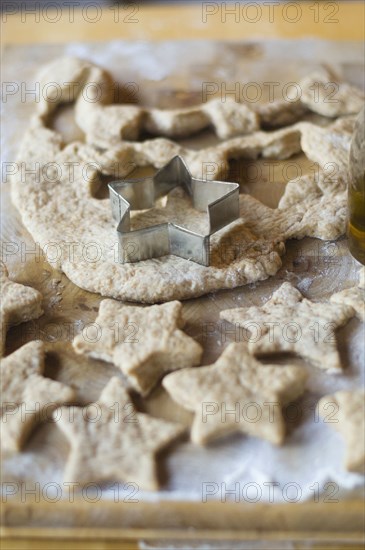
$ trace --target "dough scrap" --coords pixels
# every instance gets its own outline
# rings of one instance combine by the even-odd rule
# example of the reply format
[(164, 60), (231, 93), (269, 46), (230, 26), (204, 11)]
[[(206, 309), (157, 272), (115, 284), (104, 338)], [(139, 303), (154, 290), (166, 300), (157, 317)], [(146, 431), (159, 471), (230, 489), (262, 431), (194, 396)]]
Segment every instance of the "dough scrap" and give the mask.
[(225, 434), (238, 431), (265, 439), (274, 444), (281, 444), (285, 436), (285, 423), (280, 409), (301, 395), (304, 391), (307, 374), (303, 368), (287, 365), (264, 365), (254, 358), (243, 343), (233, 343), (228, 345), (217, 361), (212, 365), (202, 367), (185, 369), (168, 375), (163, 379), (163, 385), (175, 401), (185, 408), (195, 413), (191, 434), (191, 438), (194, 443), (203, 444)]
[(34, 288), (17, 283), (9, 279), (7, 269), (4, 263), (0, 261), (0, 284), (1, 296), (0, 313), (1, 335), (1, 346), (0, 351), (1, 357), (4, 353), (6, 334), (7, 330), (12, 326), (17, 325), (30, 320), (39, 318), (43, 314), (42, 303), (43, 296)]
[(340, 371), (342, 367), (334, 334), (335, 329), (346, 324), (348, 320), (355, 315), (355, 311), (351, 306), (331, 303), (314, 303), (304, 298), (300, 292), (289, 283), (285, 282), (275, 291), (270, 299), (262, 307), (237, 308), (225, 310), (220, 313), (220, 318), (245, 329), (249, 332), (248, 348), (254, 355), (288, 352), (297, 354), (319, 368), (330, 371)]
[(270, 102), (263, 104), (259, 104), (256, 109), (259, 116), (261, 129), (272, 129), (293, 124), (300, 120), (304, 115), (308, 113), (308, 109), (300, 100), (294, 101), (277, 100), (277, 101)]
[[(74, 142), (63, 148), (60, 135), (45, 126), (56, 105), (46, 99), (41, 102), (21, 145), (18, 160), (25, 166), (26, 181), (19, 172), (12, 179), (12, 197), (28, 230), (45, 251), (51, 242), (59, 252), (46, 257), (56, 268), (60, 269), (79, 287), (113, 298), (144, 303), (152, 303), (196, 297), (224, 288), (228, 289), (265, 279), (275, 274), (281, 266), (280, 256), (285, 252), (285, 239), (309, 237), (335, 240), (345, 232), (348, 182), (347, 158), (355, 117), (344, 117), (323, 128), (308, 122), (300, 122), (291, 126), (270, 132), (259, 131), (229, 139), (217, 145), (198, 150), (189, 149), (166, 138), (149, 139), (143, 142), (121, 141), (105, 149), (86, 143)], [(279, 159), (289, 158), (302, 150), (319, 166), (314, 173), (289, 181), (278, 208), (272, 210), (248, 195), (240, 195), (241, 219), (215, 234), (211, 240), (211, 266), (204, 267), (178, 257), (168, 256), (132, 264), (118, 264), (118, 236), (111, 215), (109, 200), (94, 197), (102, 183), (101, 174), (123, 179), (137, 167), (151, 165), (159, 169), (175, 155), (182, 155), (194, 177), (212, 179), (226, 179), (230, 159), (255, 159), (259, 157)], [(53, 66), (55, 82), (59, 79), (61, 92), (57, 100), (62, 102), (73, 101), (84, 103), (82, 91), (88, 81), (99, 83), (102, 94), (96, 103), (88, 101), (88, 109), (112, 107), (110, 78), (105, 72), (85, 61), (72, 59)], [(146, 212), (132, 212), (132, 223), (135, 227), (180, 219), (191, 229), (202, 223), (200, 214), (192, 208), (190, 202), (176, 190), (169, 194), (165, 202)], [(336, 162), (336, 178), (329, 177), (325, 169), (329, 162)], [(49, 66), (43, 72), (41, 82), (50, 78)], [(69, 82), (80, 83), (73, 95)], [(38, 166), (36, 173), (31, 172)]]
[[(112, 104), (114, 91), (111, 74), (90, 62), (72, 57), (63, 57), (53, 61), (41, 69), (39, 79), (45, 91), (37, 110), (46, 121), (59, 103), (76, 102), (76, 122), (85, 133), (88, 143), (107, 149), (123, 140), (136, 140), (144, 132), (174, 138), (185, 137), (211, 126), (219, 138), (226, 139), (258, 130), (262, 126), (275, 127), (299, 121), (306, 109), (330, 117), (356, 113), (360, 111), (364, 102), (364, 94), (356, 88), (345, 83), (338, 83), (332, 74), (325, 70), (316, 72), (299, 81), (300, 96), (298, 100), (289, 97), (287, 101), (274, 101), (252, 109), (245, 104), (236, 102), (231, 98), (227, 98), (223, 101), (215, 99), (190, 108), (164, 110), (155, 108), (147, 108), (126, 104)], [(318, 89), (317, 93), (313, 92), (315, 84)], [(330, 85), (335, 90), (326, 91)], [(50, 82), (57, 84), (52, 86), (46, 86)]]
[(343, 436), (346, 446), (345, 458), (344, 465), (347, 470), (360, 473), (365, 473), (365, 391), (340, 391), (330, 395), (323, 396), (318, 404), (318, 410), (325, 423), (326, 422)]
[(339, 304), (343, 304), (351, 306), (356, 312), (356, 314), (360, 321), (365, 322), (365, 286), (364, 282), (365, 276), (365, 268), (361, 268), (359, 271), (359, 281), (358, 285), (352, 287), (341, 291), (332, 295), (330, 299), (331, 302)]
[(313, 73), (305, 77), (300, 81), (301, 97), (302, 104), (306, 106), (312, 111), (327, 117), (336, 117), (360, 112), (364, 104), (364, 93), (359, 89), (339, 80), (336, 76), (329, 71), (321, 70)]
[(100, 304), (99, 312), (95, 322), (98, 329), (98, 337), (90, 341), (82, 334), (75, 337), (73, 344), (75, 351), (91, 357), (108, 361), (119, 367), (131, 383), (135, 390), (144, 395), (148, 394), (166, 372), (200, 364), (202, 352), (201, 346), (193, 339), (180, 330), (184, 324), (182, 317), (182, 304), (176, 301), (144, 308), (124, 305), (114, 300), (103, 300)]
[(51, 413), (58, 406), (72, 402), (75, 396), (73, 389), (59, 382), (43, 377), (45, 353), (45, 345), (39, 341), (33, 341), (26, 344), (10, 355), (1, 360), (0, 369), (1, 399), (1, 427), (2, 449), (4, 453), (12, 453), (20, 451), (34, 426), (43, 421), (52, 421)]
[[(177, 424), (136, 412), (128, 394), (122, 383), (117, 377), (112, 377), (96, 402), (85, 408), (70, 407), (61, 407), (53, 413), (58, 426), (69, 440), (71, 448), (64, 474), (65, 481), (82, 484), (103, 482), (112, 480), (136, 484), (138, 490), (157, 490), (159, 486), (156, 471), (155, 454), (181, 435), (185, 428)], [(97, 419), (89, 422), (88, 415), (89, 410), (97, 411)]]

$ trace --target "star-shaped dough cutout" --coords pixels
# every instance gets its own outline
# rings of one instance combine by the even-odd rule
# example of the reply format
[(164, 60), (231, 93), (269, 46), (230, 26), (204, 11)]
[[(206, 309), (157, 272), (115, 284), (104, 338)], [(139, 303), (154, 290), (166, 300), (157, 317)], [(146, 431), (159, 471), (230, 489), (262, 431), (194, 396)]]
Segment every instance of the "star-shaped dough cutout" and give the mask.
[[(186, 430), (183, 426), (136, 412), (122, 381), (114, 376), (103, 390), (98, 401), (85, 408), (70, 407), (62, 407), (54, 412), (54, 419), (69, 441), (71, 449), (64, 473), (64, 480), (85, 484), (89, 482), (119, 481), (136, 483), (141, 490), (158, 490), (155, 457), (156, 453), (167, 446)], [(89, 421), (89, 410), (95, 411), (96, 417)]]
[(201, 346), (193, 339), (180, 330), (184, 324), (182, 316), (182, 304), (177, 301), (147, 307), (127, 306), (115, 300), (106, 299), (101, 302), (98, 315), (95, 321), (98, 333), (92, 340), (86, 334), (82, 333), (75, 338), (73, 342), (74, 349), (79, 353), (83, 353), (91, 357), (104, 360), (113, 363), (120, 368), (131, 383), (134, 389), (143, 395), (147, 394), (167, 372), (200, 364), (202, 352)]
[(331, 303), (314, 303), (304, 298), (300, 292), (289, 283), (285, 281), (281, 286), (263, 306), (225, 310), (220, 313), (221, 318), (246, 330), (250, 336), (242, 334), (242, 338), (247, 339), (250, 352), (256, 355), (262, 355), (274, 353), (294, 353), (309, 361), (316, 367), (330, 371), (338, 371), (342, 369), (341, 360), (337, 349), (334, 329), (344, 325), (356, 313), (351, 306)]
[(45, 348), (43, 342), (33, 340), (2, 360), (0, 365), (1, 411), (1, 428), (2, 450), (6, 452), (18, 452), (25, 442), (34, 426), (38, 423), (52, 419), (51, 414), (54, 409), (73, 400), (75, 396), (73, 389), (59, 382), (43, 377), (45, 354)]
[(1, 357), (4, 353), (5, 342), (7, 329), (15, 325), (40, 317), (43, 313), (41, 305), (42, 301), (42, 297), (41, 293), (31, 287), (25, 286), (21, 284), (11, 281), (8, 276), (8, 272), (4, 263), (0, 262), (0, 280), (1, 296), (0, 313), (1, 335), (1, 344), (0, 351)]
[(167, 375), (163, 381), (163, 385), (175, 401), (185, 408), (195, 413), (190, 437), (194, 443), (204, 444), (222, 435), (237, 431), (265, 439), (274, 444), (282, 444), (285, 434), (285, 425), (281, 410), (283, 406), (294, 400), (304, 392), (307, 374), (303, 368), (288, 365), (263, 365), (249, 353), (245, 343), (228, 345), (214, 365), (186, 369)]
[(359, 281), (358, 285), (341, 291), (332, 295), (330, 299), (331, 302), (339, 304), (344, 304), (350, 306), (355, 310), (356, 314), (360, 321), (365, 322), (365, 268), (361, 268), (359, 272)]
[(326, 395), (318, 402), (318, 410), (325, 423), (327, 423), (342, 435), (346, 444), (345, 462), (344, 463), (346, 469), (354, 472), (365, 473), (365, 391), (340, 391), (332, 395)]

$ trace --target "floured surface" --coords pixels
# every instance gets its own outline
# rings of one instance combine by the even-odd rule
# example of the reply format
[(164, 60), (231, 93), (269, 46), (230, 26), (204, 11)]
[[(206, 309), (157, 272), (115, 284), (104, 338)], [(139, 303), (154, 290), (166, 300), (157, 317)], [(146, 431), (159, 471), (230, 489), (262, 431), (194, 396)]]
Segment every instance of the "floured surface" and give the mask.
[[(341, 390), (350, 390), (364, 385), (362, 358), (364, 354), (363, 325), (355, 318), (337, 332), (340, 353), (345, 369), (342, 375), (330, 375), (315, 368), (304, 366), (309, 373), (308, 390), (298, 402), (302, 416), (296, 420), (287, 420), (288, 434), (283, 447), (275, 448), (268, 443), (249, 437), (234, 435), (206, 448), (199, 448), (185, 440), (176, 445), (172, 452), (161, 457), (162, 490), (154, 494), (139, 492), (138, 499), (201, 500), (203, 482), (226, 483), (227, 488), (254, 482), (262, 489), (261, 501), (269, 501), (269, 487), (263, 483), (277, 481), (280, 485), (275, 491), (275, 502), (283, 501), (283, 486), (289, 482), (298, 482), (302, 491), (300, 500), (313, 499), (313, 482), (323, 491), (325, 482), (332, 481), (341, 487), (337, 497), (362, 484), (362, 476), (343, 470), (345, 447), (339, 433), (324, 427), (314, 416), (315, 405), (320, 397)], [(296, 50), (276, 43), (251, 47), (251, 58), (243, 46), (184, 45), (184, 56), (179, 55), (183, 46), (176, 43), (168, 50), (159, 44), (153, 46), (141, 44), (70, 45), (66, 47), (32, 48), (32, 55), (25, 56), (25, 49), (9, 49), (4, 80), (32, 82), (35, 67), (65, 53), (91, 59), (112, 70), (114, 77), (123, 82), (138, 82), (142, 104), (161, 108), (193, 105), (199, 101), (201, 81), (217, 80), (246, 81), (291, 81), (304, 76), (317, 67), (319, 60), (326, 62), (333, 51), (333, 65), (353, 84), (360, 85), (362, 47), (309, 42), (296, 44)], [(331, 294), (357, 284), (358, 264), (349, 256), (344, 238), (334, 243), (309, 239), (286, 242), (287, 253), (279, 259), (283, 264), (275, 276), (262, 282), (183, 302), (183, 310), (187, 323), (184, 330), (204, 347), (203, 365), (215, 362), (228, 342), (234, 342), (236, 337), (229, 326), (219, 321), (219, 311), (236, 307), (261, 306), (286, 279), (312, 301), (328, 299)], [(60, 348), (73, 359), (66, 362), (56, 353), (48, 359), (48, 375), (64, 383), (71, 377), (85, 403), (97, 400), (110, 376), (120, 374), (109, 363), (89, 362), (65, 346), (86, 324), (94, 322), (101, 297), (78, 289), (64, 276), (30, 254), (22, 261), (20, 247), (18, 252), (8, 247), (9, 255), (5, 260), (12, 280), (32, 286), (43, 293), (45, 314), (38, 321), (11, 329), (8, 334), (7, 353), (39, 335), (42, 339), (62, 342)], [(36, 432), (22, 454), (4, 462), (3, 477), (9, 481), (39, 482), (45, 484), (51, 481), (62, 485), (64, 468), (69, 451), (67, 441), (48, 425)], [(15, 96), (9, 98), (3, 148), (4, 160), (13, 161), (34, 105), (22, 102)], [(236, 166), (239, 176), (227, 179), (240, 180), (243, 190), (266, 202), (270, 208), (277, 207), (288, 178), (282, 176), (283, 163), (272, 161), (276, 177), (259, 183), (246, 178), (246, 161)], [(135, 400), (138, 409), (158, 417), (191, 426), (192, 416), (172, 401), (159, 386), (145, 401)], [(35, 244), (20, 223), (19, 215), (8, 203), (8, 186), (5, 186), (3, 232), (3, 240), (18, 244), (23, 241), (31, 252)], [(81, 139), (66, 112), (57, 122), (64, 135)], [(205, 135), (184, 141), (183, 146), (199, 148), (215, 143), (215, 137)], [(292, 159), (303, 167), (303, 175), (309, 172), (311, 163), (301, 155)], [(264, 206), (261, 216), (267, 219), (266, 235), (270, 236), (270, 219)], [(274, 68), (272, 60), (281, 52), (285, 62)], [(268, 174), (263, 162), (272, 162), (265, 159), (257, 162), (263, 174)], [(257, 202), (248, 198), (247, 219), (254, 215), (249, 205)], [(113, 491), (105, 491), (105, 498), (113, 499)], [(176, 55), (182, 61), (176, 70)], [(327, 199), (323, 199), (316, 207), (320, 209)], [(303, 367), (302, 360), (296, 359), (295, 364)], [(211, 499), (221, 498), (220, 490)]]

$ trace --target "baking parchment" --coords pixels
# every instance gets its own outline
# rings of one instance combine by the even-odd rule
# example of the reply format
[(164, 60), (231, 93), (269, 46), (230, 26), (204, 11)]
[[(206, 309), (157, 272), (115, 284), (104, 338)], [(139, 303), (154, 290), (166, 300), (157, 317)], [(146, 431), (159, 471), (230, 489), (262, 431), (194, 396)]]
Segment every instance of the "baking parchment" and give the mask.
[[(149, 500), (168, 499), (185, 500), (234, 499), (244, 501), (293, 502), (319, 498), (336, 499), (363, 485), (363, 477), (343, 470), (344, 442), (329, 424), (325, 424), (315, 415), (315, 404), (321, 396), (338, 390), (364, 387), (364, 325), (354, 318), (337, 333), (341, 355), (346, 368), (341, 375), (328, 374), (306, 365), (310, 375), (307, 393), (287, 411), (288, 434), (284, 446), (277, 448), (264, 441), (241, 435), (229, 436), (205, 448), (194, 446), (186, 439), (161, 456), (159, 463), (163, 488), (155, 494), (138, 491), (134, 498)], [(6, 52), (2, 80), (32, 90), (39, 65), (65, 54), (87, 58), (110, 70), (119, 83), (137, 83), (139, 101), (145, 105), (162, 107), (183, 106), (198, 103), (203, 81), (226, 82), (227, 89), (235, 83), (278, 81), (284, 83), (297, 80), (322, 65), (328, 65), (351, 83), (362, 86), (363, 46), (359, 43), (340, 43), (306, 40), (294, 42), (280, 41), (240, 43), (186, 42), (114, 42), (99, 44), (75, 44), (50, 46), (10, 47)], [(187, 331), (204, 345), (203, 364), (210, 364), (235, 337), (219, 323), (219, 311), (226, 308), (263, 303), (283, 280), (291, 280), (310, 300), (326, 299), (333, 292), (354, 284), (359, 266), (349, 255), (345, 239), (332, 243), (306, 239), (288, 243), (282, 268), (276, 276), (259, 284), (211, 295), (184, 303), (184, 313), (188, 319)], [(51, 483), (49, 495), (59, 486), (65, 499), (69, 495), (62, 476), (67, 446), (54, 426), (46, 426), (36, 432), (24, 452), (3, 462), (3, 481), (39, 482), (41, 487)], [(15, 93), (2, 102), (2, 164), (15, 161), (17, 146), (34, 107), (31, 94)], [(58, 315), (69, 316), (76, 325), (83, 320), (81, 309), (75, 306), (75, 316), (63, 305), (62, 294), (57, 298), (56, 287), (64, 277), (41, 277), (37, 271), (45, 269), (30, 256), (23, 258), (14, 253), (6, 258), (10, 272), (20, 282), (31, 284), (33, 277), (48, 300), (56, 302)], [(31, 238), (21, 227), (19, 216), (9, 202), (9, 182), (4, 180), (2, 198), (2, 237), (4, 242), (33, 244)], [(191, 416), (172, 402), (162, 389), (158, 387), (143, 406), (150, 414), (190, 424)], [(77, 130), (68, 115), (57, 123), (65, 138), (77, 135)], [(199, 147), (215, 141), (206, 131), (204, 135), (185, 140), (184, 144)], [(21, 332), (16, 328), (9, 332), (10, 350), (25, 342), (18, 340)], [(104, 487), (101, 498), (115, 498), (115, 489)], [(122, 484), (118, 488), (119, 497), (130, 497), (131, 490)], [(85, 320), (94, 319), (96, 313), (85, 303)], [(267, 199), (272, 202), (283, 187), (281, 182)], [(67, 292), (75, 292), (75, 304), (78, 290), (69, 282)], [(262, 199), (262, 193), (257, 185), (252, 192)], [(206, 322), (212, 323), (215, 329), (206, 333)], [(304, 365), (301, 360), (295, 358), (294, 363)], [(94, 305), (96, 296), (89, 295)]]

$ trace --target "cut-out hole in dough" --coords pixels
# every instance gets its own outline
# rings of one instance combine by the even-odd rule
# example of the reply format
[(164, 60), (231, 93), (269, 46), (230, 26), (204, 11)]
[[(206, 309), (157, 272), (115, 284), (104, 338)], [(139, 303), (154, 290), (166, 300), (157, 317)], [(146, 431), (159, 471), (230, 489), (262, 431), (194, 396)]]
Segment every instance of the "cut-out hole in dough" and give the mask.
[(74, 112), (74, 105), (68, 104), (62, 104), (58, 106), (49, 118), (47, 122), (47, 127), (52, 130), (54, 130), (61, 134), (64, 144), (68, 144), (77, 141), (84, 142), (84, 134), (75, 121)]
[(99, 174), (98, 178), (99, 182), (99, 185), (95, 187), (92, 191), (92, 196), (98, 200), (102, 200), (109, 199), (109, 194), (108, 183), (109, 183), (118, 179), (114, 176), (109, 175)]
[(236, 182), (240, 184), (240, 192), (249, 194), (271, 208), (276, 208), (285, 190), (286, 185), (288, 181), (306, 174), (311, 174), (315, 167), (314, 163), (308, 159), (304, 152), (285, 160), (278, 160), (261, 158), (254, 160), (239, 159), (230, 162), (230, 168), (227, 180)]
[(157, 171), (151, 166), (147, 166), (145, 167), (140, 167), (135, 169), (125, 178), (119, 178), (115, 176), (103, 174), (99, 173), (98, 178), (98, 184), (96, 184), (92, 190), (92, 197), (101, 200), (109, 199), (109, 193), (108, 184), (113, 181), (120, 180), (122, 181), (123, 179), (127, 180), (143, 178), (154, 175)]

